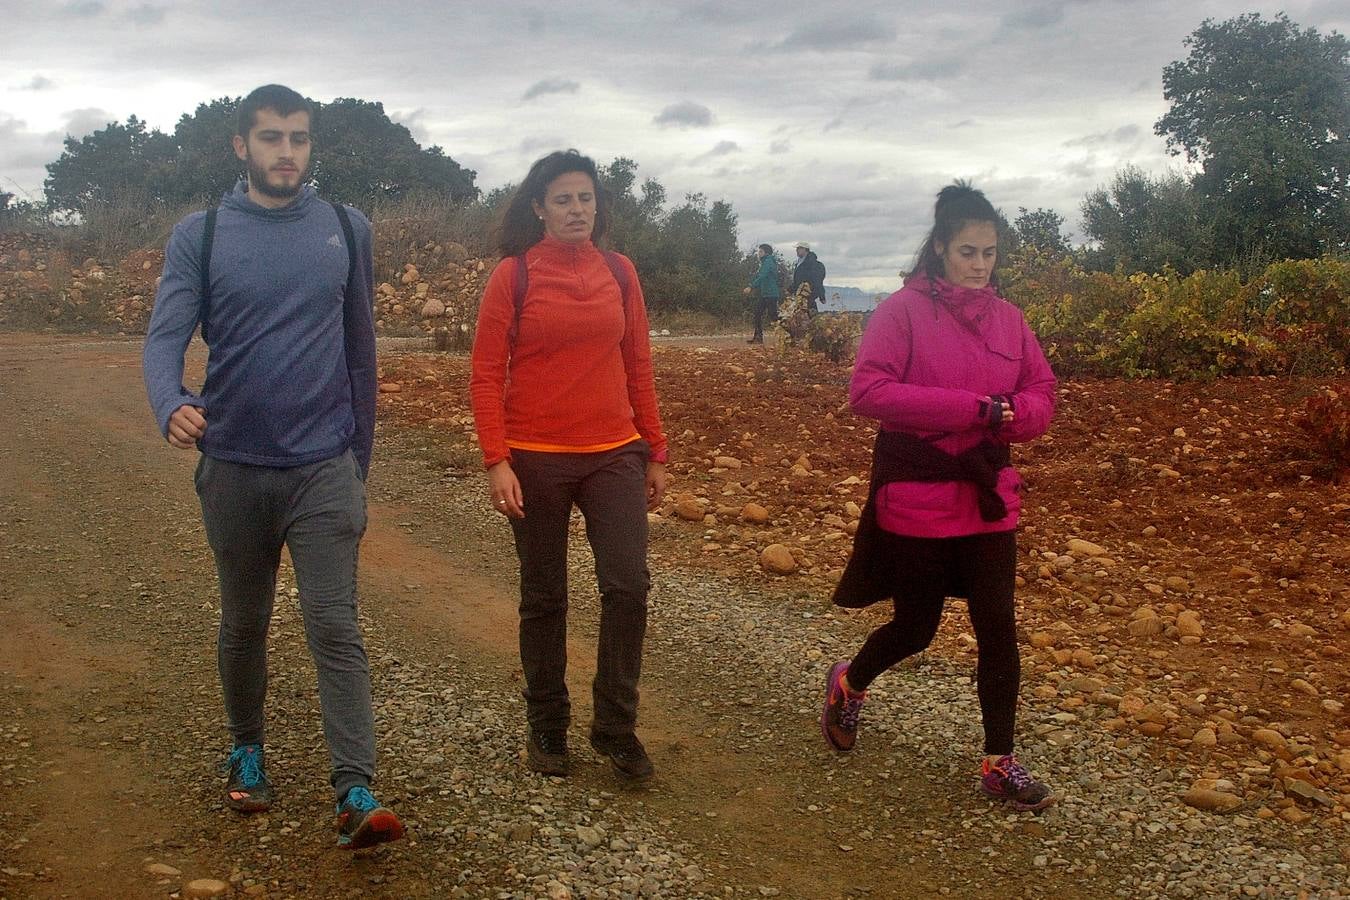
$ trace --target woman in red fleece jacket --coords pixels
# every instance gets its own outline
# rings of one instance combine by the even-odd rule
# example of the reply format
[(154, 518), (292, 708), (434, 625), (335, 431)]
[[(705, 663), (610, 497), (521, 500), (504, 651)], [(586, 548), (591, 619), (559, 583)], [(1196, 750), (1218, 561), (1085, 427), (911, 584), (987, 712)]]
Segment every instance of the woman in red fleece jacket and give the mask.
[(647, 607), (647, 511), (659, 504), (665, 490), (667, 449), (654, 388), (645, 305), (636, 272), (628, 258), (596, 248), (610, 223), (607, 196), (592, 159), (568, 149), (537, 160), (508, 205), (497, 237), (502, 259), (490, 276), (481, 302), (472, 357), (470, 399), (494, 508), (510, 521), (520, 562), (520, 644), (528, 717), (527, 758), (533, 770), (552, 775), (567, 775), (570, 704), (565, 680), (568, 524), (573, 506), (580, 508), (593, 552), (602, 603), (590, 743), (626, 782), (646, 780), (654, 769), (634, 731)]
[(850, 403), (855, 413), (880, 420), (870, 492), (848, 567), (835, 592), (835, 603), (854, 607), (893, 597), (894, 618), (875, 630), (852, 660), (840, 660), (828, 673), (821, 723), (826, 742), (841, 753), (853, 749), (866, 688), (879, 674), (928, 646), (938, 628), (946, 596), (965, 597), (978, 646), (977, 687), (986, 738), (979, 785), (988, 794), (1027, 811), (1043, 808), (1053, 800), (1050, 790), (1031, 776), (1012, 753), (1020, 671), (1013, 609), (1021, 480), (1010, 464), (1009, 443), (1032, 440), (1047, 430), (1055, 405), (1055, 379), (1036, 339), (1017, 308), (998, 297), (994, 282), (1002, 224), (997, 212), (982, 193), (958, 182), (939, 192), (933, 228), (903, 289), (881, 303), (862, 337), (850, 387)]

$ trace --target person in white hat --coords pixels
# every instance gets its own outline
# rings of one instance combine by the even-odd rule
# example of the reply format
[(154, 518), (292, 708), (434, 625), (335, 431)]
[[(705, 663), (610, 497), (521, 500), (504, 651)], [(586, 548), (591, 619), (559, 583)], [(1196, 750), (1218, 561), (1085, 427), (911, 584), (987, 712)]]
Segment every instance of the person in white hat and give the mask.
[(810, 284), (811, 292), (807, 300), (808, 311), (812, 316), (818, 312), (817, 301), (825, 302), (824, 288), (825, 268), (806, 241), (798, 241), (795, 246), (798, 259), (794, 269), (791, 291), (794, 295), (802, 284)]

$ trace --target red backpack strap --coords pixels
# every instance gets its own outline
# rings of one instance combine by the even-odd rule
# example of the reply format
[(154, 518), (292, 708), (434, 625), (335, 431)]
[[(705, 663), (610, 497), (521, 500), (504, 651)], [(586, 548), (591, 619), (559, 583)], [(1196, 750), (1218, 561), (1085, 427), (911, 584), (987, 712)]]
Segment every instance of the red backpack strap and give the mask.
[(522, 313), (528, 286), (528, 269), (525, 254), (521, 253), (515, 256), (516, 269), (513, 285), (513, 307), (514, 311), (511, 325), (508, 331), (508, 340), (513, 348), (517, 336), (519, 321)]
[(606, 262), (621, 291), (622, 304), (626, 322), (630, 299), (630, 280), (627, 268), (619, 253), (612, 251), (604, 251), (603, 255)]
[(629, 292), (630, 286), (627, 268), (623, 264), (622, 257), (615, 251), (604, 251), (603, 256), (611, 272), (620, 287), (625, 309), (629, 301)]
[[(509, 343), (514, 344), (528, 289), (528, 267), (524, 253), (515, 256), (515, 276), (513, 286), (513, 301), (514, 313), (512, 323), (508, 333)], [(620, 288), (626, 319), (630, 290), (630, 278), (621, 256), (613, 251), (604, 251), (603, 256), (607, 265)]]

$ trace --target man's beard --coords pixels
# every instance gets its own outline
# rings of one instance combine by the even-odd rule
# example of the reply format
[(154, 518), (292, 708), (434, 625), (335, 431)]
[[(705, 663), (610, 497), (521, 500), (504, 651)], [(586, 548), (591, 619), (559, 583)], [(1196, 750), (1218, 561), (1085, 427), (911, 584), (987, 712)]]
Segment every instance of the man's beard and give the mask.
[(308, 168), (301, 172), (294, 187), (277, 187), (269, 183), (267, 171), (249, 158), (247, 162), (248, 183), (250, 190), (256, 190), (260, 193), (275, 199), (290, 199), (296, 197), (302, 190), (308, 179), (309, 172)]

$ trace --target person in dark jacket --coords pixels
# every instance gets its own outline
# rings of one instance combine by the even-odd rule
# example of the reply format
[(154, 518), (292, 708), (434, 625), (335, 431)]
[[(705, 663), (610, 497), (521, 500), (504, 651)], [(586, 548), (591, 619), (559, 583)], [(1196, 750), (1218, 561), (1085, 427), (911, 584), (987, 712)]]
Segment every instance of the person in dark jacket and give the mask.
[[(267, 687), (267, 638), (283, 545), (290, 550), (307, 639), (317, 672), (319, 704), (336, 799), (339, 847), (357, 849), (403, 837), (403, 825), (371, 795), (376, 749), (369, 666), (357, 617), (356, 555), (367, 521), (365, 481), (371, 458), (377, 389), (370, 222), (359, 211), (321, 201), (308, 183), (311, 158), (311, 105), (302, 95), (282, 85), (265, 85), (241, 102), (233, 145), (248, 174), (212, 213), (194, 212), (173, 228), (143, 352), (143, 376), (160, 431), (172, 447), (201, 453), (194, 480), (219, 578), (221, 609), (216, 653), (232, 747), (227, 764), (226, 805), (242, 814), (269, 810), (274, 795), (264, 767), (264, 704)], [(184, 353), (199, 322), (208, 351), (204, 384), (199, 394), (183, 385)]]
[(818, 311), (818, 302), (825, 302), (824, 282), (825, 274), (825, 267), (819, 260), (816, 253), (812, 251), (808, 242), (800, 240), (795, 246), (797, 258), (790, 292), (795, 295), (802, 284), (810, 284), (810, 294), (807, 299), (808, 312), (814, 316)]
[(757, 272), (743, 292), (747, 296), (755, 296), (754, 323), (754, 334), (746, 343), (763, 343), (763, 325), (766, 317), (771, 321), (776, 321), (778, 317), (777, 306), (781, 293), (778, 275), (777, 264), (772, 246), (763, 242), (756, 248), (756, 254), (760, 262)]

